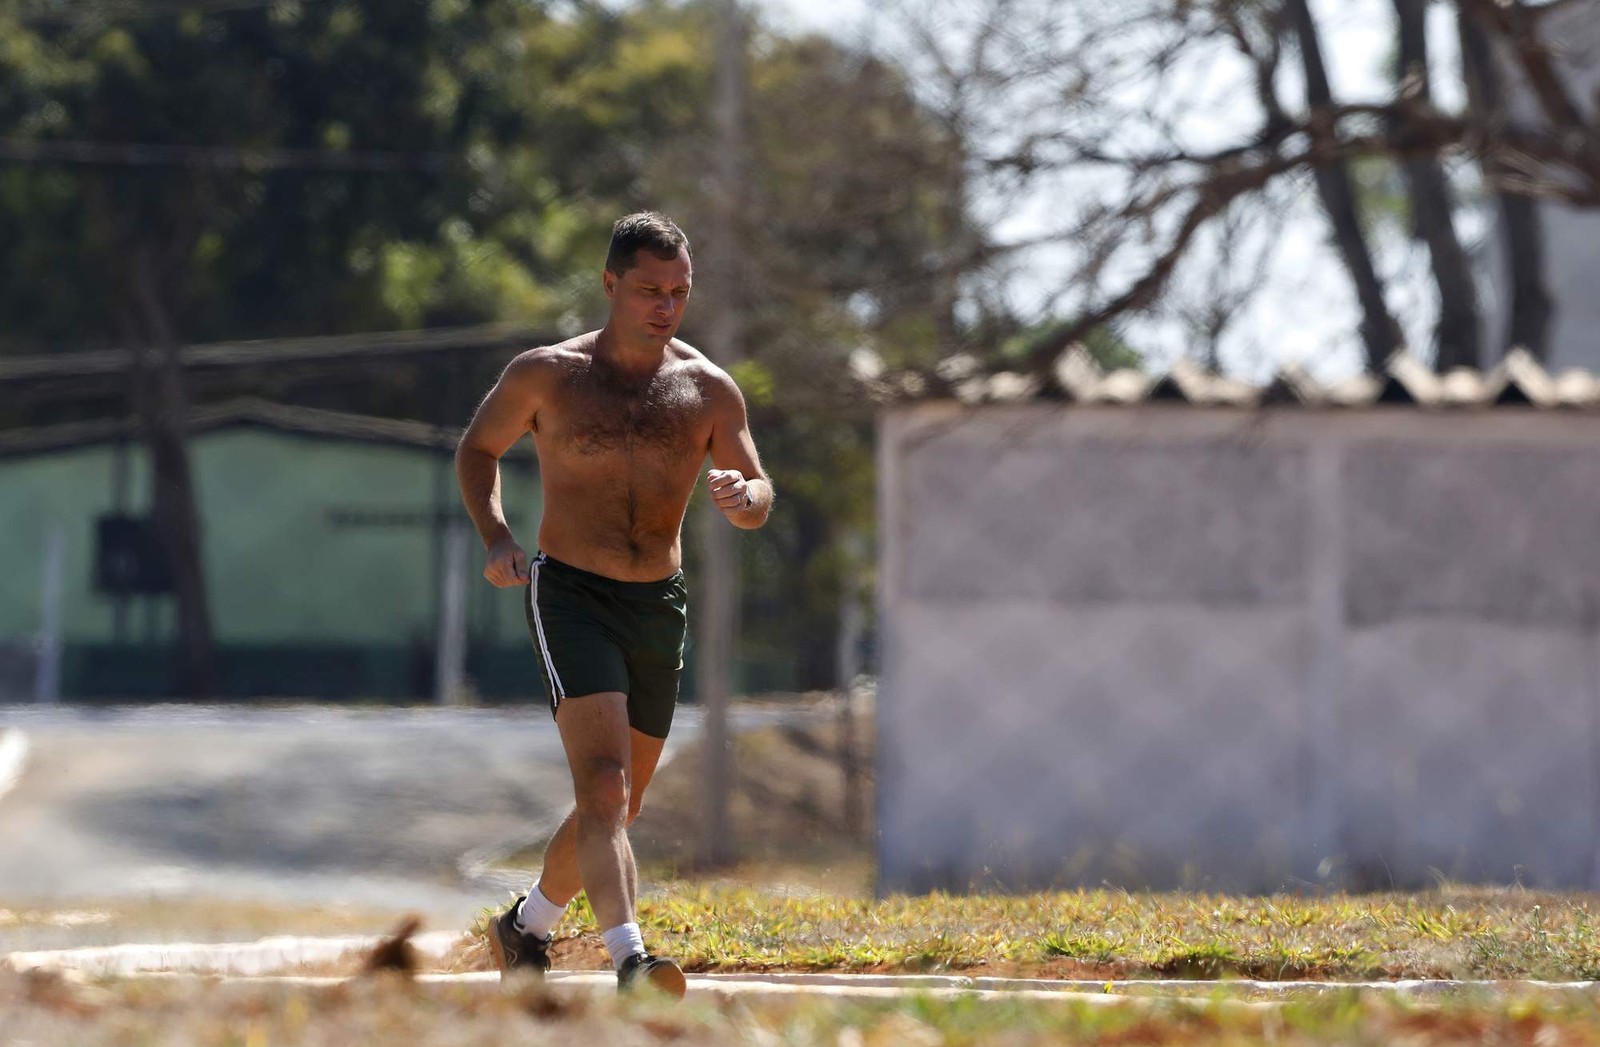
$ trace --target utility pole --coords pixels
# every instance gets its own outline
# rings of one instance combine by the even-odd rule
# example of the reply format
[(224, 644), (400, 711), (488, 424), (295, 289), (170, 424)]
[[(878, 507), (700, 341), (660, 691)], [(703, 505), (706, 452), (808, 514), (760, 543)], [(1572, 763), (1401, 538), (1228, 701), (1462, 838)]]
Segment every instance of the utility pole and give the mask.
[(41, 625), (36, 646), (35, 703), (43, 705), (51, 705), (59, 703), (63, 644), (63, 590), (65, 531), (56, 520), (48, 520), (43, 561)]
[[(435, 703), (439, 705), (464, 704), (466, 700), (467, 594), (470, 554), (470, 527), (456, 497), (453, 462), (441, 459), (435, 466), (435, 493), (432, 523), (439, 591), (435, 656)], [(457, 419), (467, 416), (471, 409), (463, 402), (460, 354), (451, 354), (444, 384), (441, 427), (449, 426)]]
[[(465, 684), (467, 595), (470, 549), (469, 527), (466, 518), (453, 518), (444, 524), (441, 549), (439, 614), (435, 664), (435, 703), (442, 706), (465, 704)], [(436, 505), (435, 516), (442, 515), (444, 508)], [(454, 517), (465, 517), (459, 511)]]
[[(738, 560), (735, 531), (708, 497), (701, 502), (700, 534), (703, 570), (700, 629), (697, 645), (696, 673), (703, 712), (705, 816), (700, 843), (701, 864), (710, 867), (727, 866), (735, 858), (729, 805), (734, 784), (733, 759), (728, 720), (739, 596)], [(714, 305), (709, 327), (711, 353), (725, 366), (738, 362), (744, 353), (739, 281), (742, 262), (738, 225), (743, 187), (743, 23), (739, 0), (722, 0), (720, 33), (717, 46), (715, 121), (717, 148), (710, 234)]]

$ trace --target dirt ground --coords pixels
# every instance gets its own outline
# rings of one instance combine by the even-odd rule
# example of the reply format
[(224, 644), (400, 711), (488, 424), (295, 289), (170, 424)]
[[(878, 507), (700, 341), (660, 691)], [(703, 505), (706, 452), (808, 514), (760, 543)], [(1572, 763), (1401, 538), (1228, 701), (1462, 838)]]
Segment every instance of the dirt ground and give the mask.
[[(645, 880), (687, 879), (709, 884), (725, 880), (745, 886), (863, 896), (872, 893), (873, 738), (871, 720), (857, 711), (848, 737), (840, 715), (742, 734), (734, 740), (734, 789), (730, 806), (736, 866), (722, 869), (705, 868), (696, 858), (705, 814), (704, 796), (705, 754), (699, 741), (685, 750), (660, 774), (630, 835)], [(849, 752), (854, 754), (855, 775), (847, 777)]]

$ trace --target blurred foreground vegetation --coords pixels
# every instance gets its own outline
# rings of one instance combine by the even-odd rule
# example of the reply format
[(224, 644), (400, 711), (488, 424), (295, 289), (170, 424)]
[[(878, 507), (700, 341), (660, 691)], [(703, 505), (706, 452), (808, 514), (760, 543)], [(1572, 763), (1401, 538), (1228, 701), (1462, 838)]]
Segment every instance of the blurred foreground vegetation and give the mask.
[(554, 992), (530, 985), (508, 993), (491, 984), (423, 984), (385, 978), (328, 986), (213, 981), (199, 978), (113, 980), (85, 985), (50, 975), (22, 976), (0, 969), (0, 1042), (71, 1043), (84, 1047), (150, 1043), (202, 1047), (400, 1042), (426, 1047), (451, 1044), (521, 1044), (531, 1042), (749, 1044), (905, 1046), (910, 1045), (1158, 1045), (1485, 1044), (1575, 1045), (1600, 1043), (1600, 1013), (1591, 999), (1527, 992), (1430, 1002), (1405, 1002), (1352, 992), (1276, 1005), (1246, 1005), (1225, 1001), (1108, 1000), (1103, 997), (1049, 1000), (914, 997), (900, 1000), (838, 1000), (797, 995), (784, 998), (696, 997), (680, 1002)]

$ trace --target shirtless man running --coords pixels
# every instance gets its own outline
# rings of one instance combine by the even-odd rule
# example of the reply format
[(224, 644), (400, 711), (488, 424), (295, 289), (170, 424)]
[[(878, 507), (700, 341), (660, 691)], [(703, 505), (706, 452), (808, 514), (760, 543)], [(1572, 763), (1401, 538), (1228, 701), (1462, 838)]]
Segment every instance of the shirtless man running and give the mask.
[[(680, 528), (706, 455), (710, 497), (733, 525), (750, 530), (765, 523), (775, 497), (748, 430), (744, 400), (732, 378), (675, 336), (691, 293), (692, 267), (687, 238), (668, 217), (647, 211), (616, 222), (603, 276), (610, 314), (603, 329), (517, 355), (480, 406), (459, 446), (455, 464), (465, 503), (488, 552), (485, 578), (498, 587), (526, 586), (526, 609), (541, 674), (573, 778), (576, 803), (547, 845), (542, 872), (527, 893), (491, 922), (488, 939), (503, 976), (516, 970), (544, 976), (554, 928), (577, 891), (586, 890), (623, 989), (644, 982), (681, 996), (686, 982), (677, 963), (647, 953), (635, 918), (636, 866), (626, 830), (636, 816), (668, 735), (677, 695), (687, 617)], [(532, 560), (511, 534), (502, 509), (498, 459), (529, 430), (537, 448), (544, 499), (537, 554)]]

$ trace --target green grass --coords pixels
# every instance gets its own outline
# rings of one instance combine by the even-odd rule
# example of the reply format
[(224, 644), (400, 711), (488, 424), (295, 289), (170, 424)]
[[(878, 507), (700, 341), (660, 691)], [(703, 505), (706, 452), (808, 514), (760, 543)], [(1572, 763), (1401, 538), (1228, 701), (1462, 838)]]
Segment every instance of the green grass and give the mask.
[[(1135, 977), (1365, 980), (1405, 978), (1600, 980), (1600, 938), (1595, 915), (1600, 896), (1507, 890), (1445, 889), (1418, 894), (1243, 897), (1199, 894), (1080, 891), (1022, 896), (938, 894), (880, 900), (674, 883), (641, 900), (639, 917), (651, 946), (699, 971), (763, 970), (954, 973), (1106, 980)], [(72, 911), (0, 904), (0, 951), (123, 942), (238, 941), (274, 934), (336, 935), (387, 930), (399, 914), (198, 902), (187, 900), (74, 905)], [(600, 955), (594, 938), (585, 939), (586, 953), (571, 939), (599, 931), (581, 894), (559, 931), (577, 966)], [(447, 969), (487, 968), (485, 950), (469, 948), (450, 958)]]
[(1045, 956), (1080, 960), (1095, 964), (1106, 964), (1115, 960), (1121, 945), (1120, 941), (1098, 933), (1079, 933), (1053, 932), (1044, 935), (1040, 940)]
[[(1091, 978), (1145, 977), (1363, 980), (1409, 978), (1589, 980), (1600, 977), (1600, 936), (1595, 933), (1596, 896), (1542, 894), (1516, 890), (1447, 889), (1415, 895), (1264, 897), (1083, 891), (1024, 896), (927, 896), (884, 899), (778, 896), (757, 890), (676, 885), (640, 902), (640, 921), (653, 948), (681, 959), (690, 970), (804, 970), (943, 972)], [(592, 916), (580, 900), (561, 930), (563, 936), (597, 933)]]

